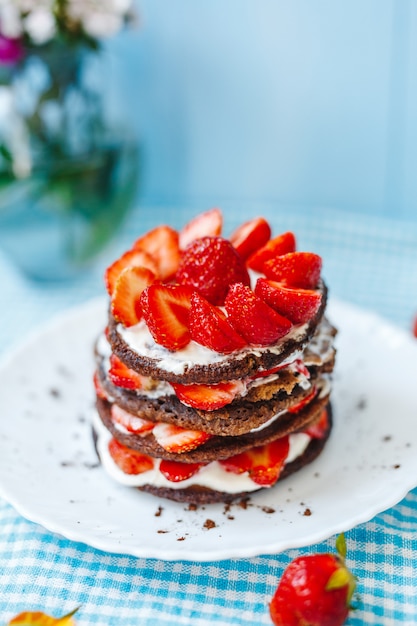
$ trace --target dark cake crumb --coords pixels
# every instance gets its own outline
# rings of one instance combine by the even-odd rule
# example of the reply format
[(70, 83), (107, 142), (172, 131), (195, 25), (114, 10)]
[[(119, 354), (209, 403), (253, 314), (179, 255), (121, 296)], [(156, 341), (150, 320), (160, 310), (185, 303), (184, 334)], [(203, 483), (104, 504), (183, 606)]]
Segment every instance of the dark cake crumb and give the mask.
[(210, 519), (206, 519), (206, 520), (204, 523), (203, 527), (207, 529), (211, 529), (216, 527), (216, 523), (212, 520)]
[(155, 517), (160, 517), (162, 513), (163, 509), (163, 507), (159, 506), (157, 511), (155, 513)]
[(303, 513), (303, 516), (311, 516), (312, 514), (312, 512), (310, 508), (306, 508)]
[(262, 506), (264, 507), (261, 507), (262, 511), (268, 514), (272, 514), (276, 512), (274, 508), (266, 506)]

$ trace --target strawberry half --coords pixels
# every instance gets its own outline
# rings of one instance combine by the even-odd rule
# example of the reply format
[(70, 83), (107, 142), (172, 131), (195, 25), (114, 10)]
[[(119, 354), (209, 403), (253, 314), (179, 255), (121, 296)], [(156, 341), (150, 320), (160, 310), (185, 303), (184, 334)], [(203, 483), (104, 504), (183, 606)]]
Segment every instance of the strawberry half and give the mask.
[(110, 367), (108, 375), (113, 384), (119, 387), (132, 390), (138, 390), (146, 387), (149, 379), (141, 375), (128, 367), (113, 353), (110, 357)]
[(147, 268), (134, 266), (125, 268), (117, 278), (111, 298), (111, 302), (110, 306), (113, 317), (125, 327), (129, 327), (138, 323), (142, 317), (142, 312), (140, 302), (140, 297), (144, 289), (154, 282), (156, 276)]
[(173, 424), (159, 422), (154, 427), (153, 434), (158, 444), (168, 452), (181, 454), (193, 450), (201, 445), (211, 438), (210, 434), (201, 431), (182, 428)]
[(230, 241), (241, 257), (241, 258), (245, 260), (266, 244), (269, 240), (271, 236), (271, 229), (269, 223), (262, 217), (257, 217), (244, 223), (235, 230), (230, 237)]
[(172, 482), (181, 482), (195, 475), (205, 464), (201, 463), (186, 463), (163, 459), (160, 463), (159, 469), (166, 479)]
[(179, 238), (178, 232), (166, 225), (162, 225), (153, 229), (135, 241), (133, 249), (143, 250), (150, 254), (156, 262), (157, 268), (157, 272), (161, 280), (165, 280), (173, 276), (176, 272), (180, 261)]
[(129, 432), (137, 434), (148, 434), (154, 427), (155, 423), (151, 421), (132, 414), (126, 411), (114, 403), (111, 408), (111, 415), (112, 421), (124, 427)]
[(178, 285), (166, 285), (154, 283), (144, 290), (140, 300), (143, 316), (150, 332), (157, 343), (172, 351), (182, 350), (190, 341), (189, 324), (189, 314), (191, 306), (191, 298), (193, 291), (190, 287)]
[(125, 268), (134, 266), (147, 268), (156, 276), (158, 276), (158, 269), (157, 264), (153, 257), (147, 252), (139, 249), (137, 250), (129, 250), (126, 252), (111, 265), (106, 269), (105, 276), (105, 285), (110, 296), (112, 295), (118, 277)]
[(95, 371), (93, 377), (93, 382), (95, 390), (97, 397), (104, 400), (108, 400), (108, 398), (107, 394), (101, 384), (97, 371)]
[(230, 242), (220, 237), (203, 237), (191, 243), (184, 252), (177, 274), (177, 279), (180, 284), (192, 287), (201, 295), (214, 305), (222, 305), (230, 285), (236, 282), (240, 282), (246, 285), (250, 285), (250, 279), (243, 261)]
[(254, 292), (259, 297), (276, 311), (288, 319), (295, 324), (306, 323), (315, 316), (320, 307), (322, 296), (320, 292), (308, 289), (292, 288), (285, 287), (280, 283), (259, 277), (255, 286)]
[(308, 252), (294, 252), (282, 255), (268, 261), (264, 265), (264, 272), (267, 278), (283, 283), (286, 287), (294, 287), (304, 289), (315, 289), (319, 283), (322, 266), (322, 260), (320, 256), (314, 253)]
[(293, 414), (297, 413), (307, 406), (312, 400), (316, 397), (318, 390), (316, 386), (313, 386), (313, 388), (311, 392), (299, 402), (297, 404), (293, 405), (287, 409), (289, 413)]
[(153, 459), (149, 456), (127, 447), (123, 445), (114, 438), (109, 441), (108, 447), (109, 453), (116, 464), (125, 474), (134, 475), (140, 474), (153, 469), (154, 465)]
[(236, 283), (230, 287), (225, 302), (225, 306), (228, 316), (228, 320), (238, 333), (244, 337), (248, 343), (252, 345), (267, 346), (275, 343), (289, 332), (292, 326), (291, 321), (280, 315), (256, 295), (252, 292), (250, 288), (240, 283)]
[(215, 410), (223, 407), (232, 402), (236, 396), (242, 394), (246, 388), (244, 382), (239, 380), (234, 380), (210, 385), (198, 384), (192, 384), (186, 385), (175, 383), (171, 383), (179, 400), (188, 406), (198, 409), (209, 411)]
[(318, 420), (303, 431), (305, 433), (311, 437), (315, 439), (323, 439), (327, 431), (329, 426), (328, 413), (326, 409), (324, 409), (321, 414)]
[(279, 235), (270, 240), (263, 246), (248, 258), (247, 263), (248, 267), (259, 272), (264, 272), (264, 266), (266, 262), (280, 255), (296, 251), (296, 240), (294, 234), (291, 232), (286, 232)]
[(272, 486), (278, 479), (289, 452), (289, 437), (285, 436), (275, 440), (267, 444), (253, 448), (249, 450), (220, 461), (220, 463), (227, 471), (239, 474), (244, 472), (248, 472), (251, 479), (257, 484), (264, 486)]
[(243, 348), (247, 345), (245, 339), (238, 334), (229, 323), (223, 311), (211, 304), (204, 298), (195, 292), (192, 296), (189, 323), (190, 334), (192, 339), (198, 343), (210, 349), (223, 354), (227, 354)]
[(221, 211), (217, 208), (212, 209), (200, 214), (195, 217), (183, 227), (179, 234), (179, 246), (181, 250), (185, 250), (188, 245), (195, 240), (207, 236), (218, 236), (222, 233), (223, 219)]

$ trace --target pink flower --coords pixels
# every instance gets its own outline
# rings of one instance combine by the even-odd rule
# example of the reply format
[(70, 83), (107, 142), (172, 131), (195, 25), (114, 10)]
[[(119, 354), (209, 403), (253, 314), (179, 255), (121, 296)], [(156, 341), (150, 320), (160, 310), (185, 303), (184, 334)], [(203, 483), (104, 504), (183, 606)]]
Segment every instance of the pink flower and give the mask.
[(0, 64), (7, 65), (12, 65), (16, 63), (20, 60), (23, 55), (24, 50), (20, 39), (10, 38), (5, 37), (4, 35), (0, 34)]

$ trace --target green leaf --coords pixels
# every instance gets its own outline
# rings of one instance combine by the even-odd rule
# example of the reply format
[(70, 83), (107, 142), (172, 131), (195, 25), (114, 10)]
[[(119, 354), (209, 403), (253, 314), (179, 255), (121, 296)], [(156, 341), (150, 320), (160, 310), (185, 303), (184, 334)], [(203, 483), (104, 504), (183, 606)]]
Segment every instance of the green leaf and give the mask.
[(326, 585), (325, 589), (328, 590), (339, 589), (349, 585), (352, 576), (348, 569), (344, 567), (339, 567), (341, 568), (336, 569), (330, 577)]
[(347, 551), (346, 542), (345, 538), (344, 533), (340, 533), (337, 538), (336, 541), (336, 549), (339, 555), (344, 559), (346, 558)]

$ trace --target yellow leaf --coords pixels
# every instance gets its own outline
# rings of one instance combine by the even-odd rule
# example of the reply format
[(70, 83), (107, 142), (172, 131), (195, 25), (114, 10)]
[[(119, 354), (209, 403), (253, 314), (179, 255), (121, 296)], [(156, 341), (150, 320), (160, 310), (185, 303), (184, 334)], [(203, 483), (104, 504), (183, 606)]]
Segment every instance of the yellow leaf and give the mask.
[(76, 626), (75, 622), (72, 617), (78, 609), (78, 608), (65, 615), (65, 616), (58, 618), (51, 617), (42, 612), (23, 612), (16, 616), (9, 622), (7, 626)]

